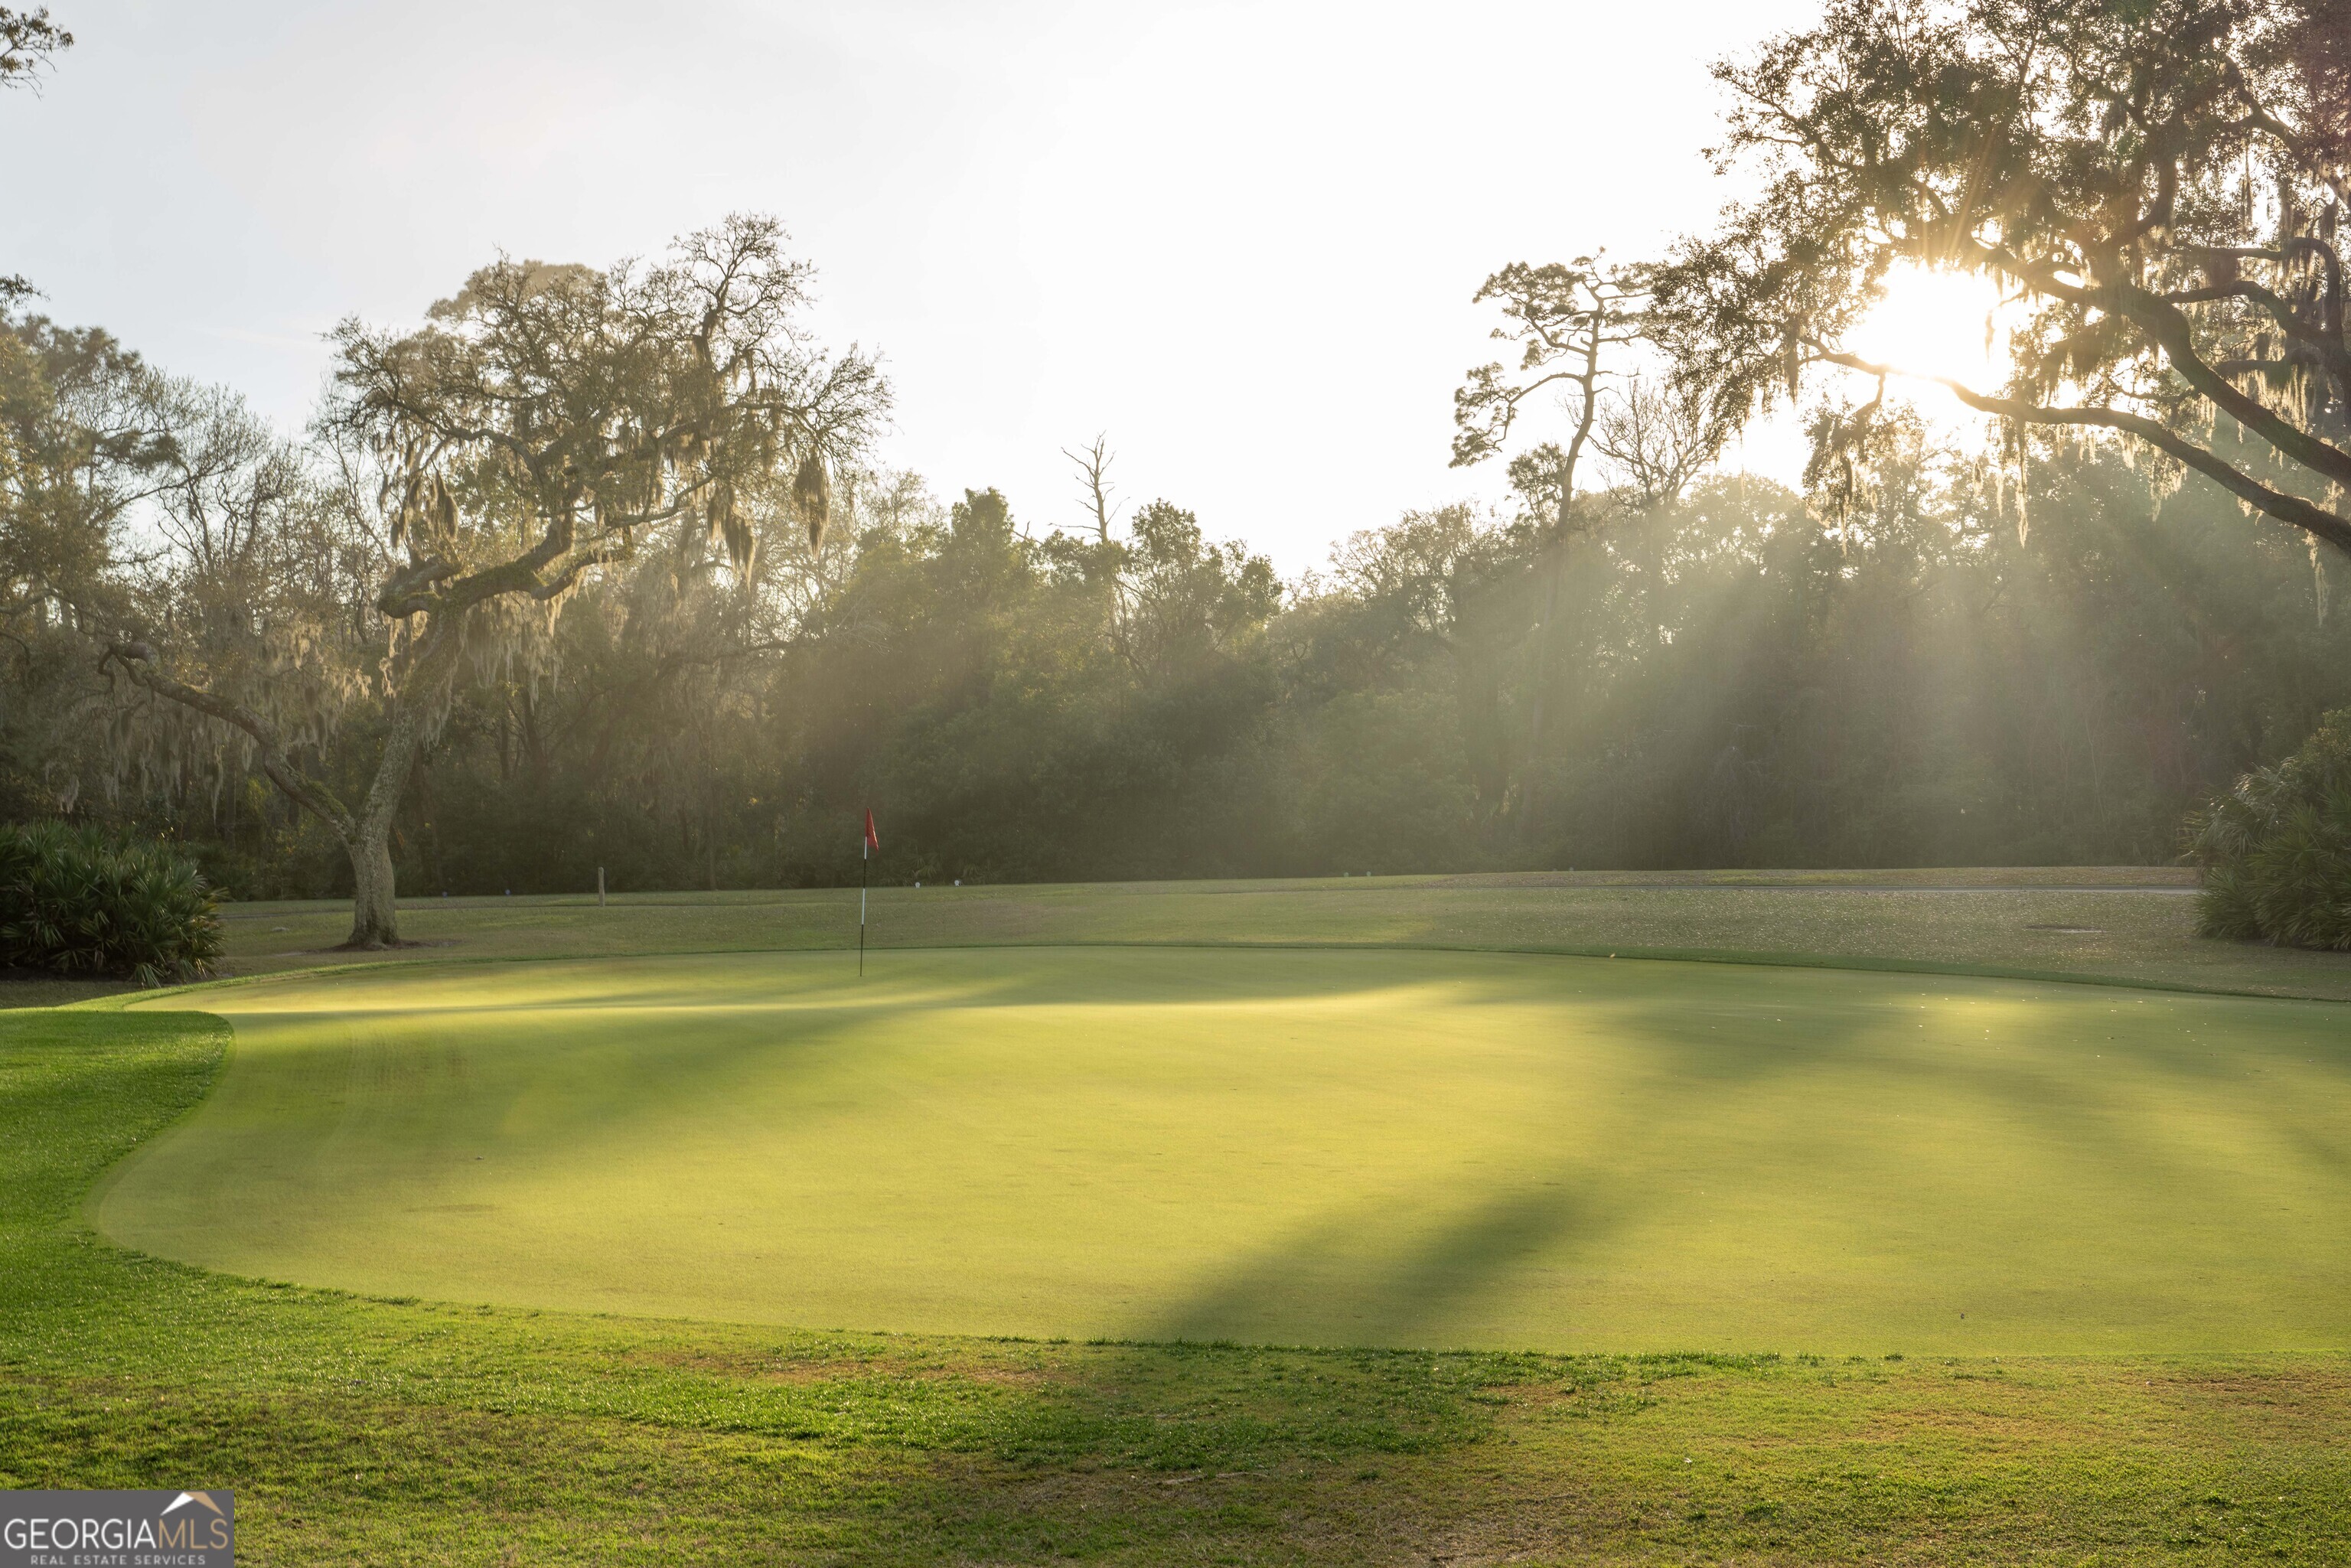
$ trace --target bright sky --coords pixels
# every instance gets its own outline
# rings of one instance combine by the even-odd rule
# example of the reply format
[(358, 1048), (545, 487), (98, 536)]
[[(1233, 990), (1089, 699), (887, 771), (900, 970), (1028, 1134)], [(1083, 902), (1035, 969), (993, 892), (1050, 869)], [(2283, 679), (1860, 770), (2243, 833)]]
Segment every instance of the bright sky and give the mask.
[(885, 459), (921, 470), (942, 496), (995, 484), (1031, 523), (1077, 522), (1075, 486), (1061, 452), (1107, 430), (1129, 502), (1163, 495), (1196, 510), (1212, 536), (1244, 537), (1290, 571), (1320, 563), (1332, 540), (1413, 507), (1499, 492), (1499, 476), (1447, 470), (1450, 394), (1465, 368), (1493, 355), (1469, 297), (1494, 267), (1608, 248), (1630, 257), (1704, 220), (1723, 193), (1701, 157), (1720, 103), (1706, 62), (1810, 16), (1811, 0), (1313, 5), (904, 0), (670, 0), (670, 4), (49, 0), (79, 40), (42, 91), (0, 99), (11, 190), (0, 230), (0, 271), (27, 275), (62, 320), (103, 324), (168, 370), (233, 385), (290, 429), (315, 399), (326, 358), (319, 335), (344, 315), (404, 325), (494, 253), (602, 265), (737, 209), (777, 213), (820, 270), (825, 329), (883, 349), (900, 398)]

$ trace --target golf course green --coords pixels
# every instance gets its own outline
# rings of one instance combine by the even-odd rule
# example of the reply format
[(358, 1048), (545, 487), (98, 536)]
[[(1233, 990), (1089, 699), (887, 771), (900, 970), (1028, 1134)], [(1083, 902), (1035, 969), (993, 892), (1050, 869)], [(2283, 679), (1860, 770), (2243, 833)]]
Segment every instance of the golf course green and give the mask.
[(1968, 1354), (2351, 1347), (2351, 1033), (2340, 1005), (1917, 975), (1450, 952), (1073, 947), (886, 952), (862, 980), (841, 952), (422, 966), (291, 976), (166, 998), (231, 1019), (235, 1045), (208, 1099), (110, 1175), (87, 1206), (99, 1228), (127, 1247), (233, 1273), (383, 1296), (857, 1330), (1395, 1346)]

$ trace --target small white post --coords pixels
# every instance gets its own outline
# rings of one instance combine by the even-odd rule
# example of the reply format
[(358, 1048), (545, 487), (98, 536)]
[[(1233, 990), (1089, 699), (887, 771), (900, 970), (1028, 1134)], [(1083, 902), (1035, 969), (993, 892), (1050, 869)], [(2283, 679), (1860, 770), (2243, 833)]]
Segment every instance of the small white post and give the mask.
[(606, 888), (605, 869), (600, 865), (597, 872), (598, 883), (598, 902), (600, 908), (606, 905)]

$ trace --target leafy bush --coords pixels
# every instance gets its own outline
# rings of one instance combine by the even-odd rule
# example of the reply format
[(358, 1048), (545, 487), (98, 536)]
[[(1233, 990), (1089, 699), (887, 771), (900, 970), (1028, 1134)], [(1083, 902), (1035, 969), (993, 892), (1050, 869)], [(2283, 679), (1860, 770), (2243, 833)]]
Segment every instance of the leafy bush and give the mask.
[(0, 965), (67, 974), (124, 976), (151, 986), (201, 977), (209, 972), (224, 944), (214, 893), (187, 857), (161, 843), (120, 843), (99, 831), (53, 822), (0, 825)]
[(2294, 756), (2248, 775), (2189, 821), (2189, 852), (2203, 868), (2204, 888), (2199, 912), (2199, 930), (2210, 936), (2325, 949), (2351, 950), (2351, 708), (2328, 714), (2316, 733)]

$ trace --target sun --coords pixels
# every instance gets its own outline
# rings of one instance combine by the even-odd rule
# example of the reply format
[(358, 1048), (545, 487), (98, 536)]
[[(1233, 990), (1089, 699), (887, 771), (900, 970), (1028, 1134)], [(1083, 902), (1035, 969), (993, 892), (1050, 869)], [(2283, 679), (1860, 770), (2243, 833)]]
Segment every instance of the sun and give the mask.
[(1977, 274), (1933, 269), (1902, 262), (1888, 275), (1883, 297), (1851, 333), (1846, 346), (1863, 357), (1916, 375), (1954, 380), (1978, 391), (1991, 391), (2000, 380), (2006, 350), (2001, 292), (1995, 281)]

